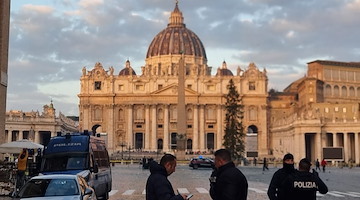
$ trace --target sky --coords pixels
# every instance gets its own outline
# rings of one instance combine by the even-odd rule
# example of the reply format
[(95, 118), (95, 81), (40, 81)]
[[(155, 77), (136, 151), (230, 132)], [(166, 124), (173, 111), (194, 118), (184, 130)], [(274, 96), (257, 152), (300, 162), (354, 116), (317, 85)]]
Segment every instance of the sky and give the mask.
[[(79, 116), (78, 111), (81, 70), (84, 66), (89, 70), (93, 68), (96, 62), (100, 62), (106, 69), (113, 65), (116, 75), (124, 66), (128, 58), (137, 74), (141, 74), (141, 66), (145, 66), (145, 59), (148, 47), (155, 36), (167, 26), (169, 16), (175, 5), (176, 0), (12, 0), (11, 6), (7, 110), (37, 111), (42, 112), (43, 106), (52, 101), (57, 113)], [(236, 74), (237, 65), (244, 69), (252, 62), (261, 70), (266, 69), (269, 81), (269, 87), (281, 91), (292, 82), (304, 76), (307, 70), (307, 63), (316, 60), (331, 60), (349, 62), (360, 62), (360, 0), (308, 0), (304, 1), (276, 0), (179, 0), (179, 7), (183, 14), (185, 26), (198, 35), (205, 47), (209, 66), (213, 67), (213, 75), (225, 59), (229, 68)]]

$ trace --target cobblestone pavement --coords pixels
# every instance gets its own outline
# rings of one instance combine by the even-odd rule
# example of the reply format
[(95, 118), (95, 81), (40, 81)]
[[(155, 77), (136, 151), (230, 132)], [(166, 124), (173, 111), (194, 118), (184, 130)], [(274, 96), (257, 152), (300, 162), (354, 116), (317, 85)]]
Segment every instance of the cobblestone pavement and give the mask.
[[(110, 200), (136, 200), (145, 199), (145, 188), (146, 180), (150, 173), (148, 170), (143, 170), (139, 165), (116, 165), (113, 169), (113, 190), (111, 193)], [(347, 169), (329, 168), (326, 173), (320, 172), (319, 175), (327, 185), (329, 189), (329, 193), (325, 195), (318, 194), (318, 199), (325, 200), (360, 199), (360, 192), (359, 188), (360, 172), (360, 168)], [(208, 194), (209, 186), (208, 178), (211, 173), (211, 169), (201, 169), (195, 170), (191, 169), (186, 165), (178, 165), (175, 173), (170, 176), (169, 178), (175, 190), (177, 190), (181, 193), (190, 193), (194, 194), (192, 200), (212, 200)], [(273, 173), (279, 168), (272, 168), (268, 171), (263, 172), (261, 167), (240, 167), (241, 171), (244, 173), (248, 180), (249, 185), (248, 198), (250, 200), (259, 200), (268, 199), (266, 192)]]
[[(149, 170), (143, 170), (138, 164), (128, 165), (117, 164), (112, 167), (113, 183), (113, 189), (110, 194), (110, 200), (145, 200), (145, 186), (147, 178), (150, 174)], [(329, 193), (322, 195), (318, 194), (318, 199), (323, 200), (352, 200), (356, 199), (360, 200), (360, 192), (359, 188), (360, 174), (360, 167), (351, 169), (345, 168), (341, 169), (337, 168), (329, 168), (326, 173), (319, 172), (319, 174), (322, 179), (327, 185), (329, 189)], [(180, 193), (191, 193), (195, 195), (190, 200), (211, 200), (211, 199), (208, 193), (209, 189), (209, 183), (208, 179), (211, 173), (212, 169), (202, 169), (194, 170), (185, 165), (178, 165), (175, 171), (169, 178), (175, 190), (177, 189)], [(263, 172), (261, 167), (240, 167), (241, 171), (244, 173), (248, 180), (249, 185), (248, 196), (248, 200), (263, 200), (268, 199), (266, 192), (273, 173), (279, 168), (272, 168), (268, 171)], [(0, 197), (1, 200), (9, 200), (12, 198), (6, 197)]]

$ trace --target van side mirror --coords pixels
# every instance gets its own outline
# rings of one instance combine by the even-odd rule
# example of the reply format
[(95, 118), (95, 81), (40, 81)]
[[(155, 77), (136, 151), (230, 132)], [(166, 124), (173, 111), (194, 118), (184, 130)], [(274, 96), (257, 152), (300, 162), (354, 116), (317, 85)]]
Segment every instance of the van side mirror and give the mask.
[(90, 168), (90, 172), (97, 173), (98, 173), (98, 167), (96, 163), (94, 166)]

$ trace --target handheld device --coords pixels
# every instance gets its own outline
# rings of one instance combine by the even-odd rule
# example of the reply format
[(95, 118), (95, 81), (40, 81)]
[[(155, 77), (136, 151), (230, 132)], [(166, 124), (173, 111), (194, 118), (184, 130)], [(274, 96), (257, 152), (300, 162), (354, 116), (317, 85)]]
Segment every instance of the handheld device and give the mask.
[(190, 194), (186, 196), (186, 200), (189, 200), (193, 195), (194, 194)]

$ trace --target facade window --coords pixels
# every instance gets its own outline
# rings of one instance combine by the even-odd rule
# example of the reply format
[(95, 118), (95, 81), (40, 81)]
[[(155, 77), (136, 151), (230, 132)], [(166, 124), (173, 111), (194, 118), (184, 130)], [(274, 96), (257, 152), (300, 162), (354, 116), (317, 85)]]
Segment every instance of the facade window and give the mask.
[(215, 110), (213, 107), (208, 107), (207, 109), (206, 107), (207, 113), (207, 117), (206, 115), (207, 119), (211, 120), (216, 119), (216, 115)]
[(95, 81), (94, 86), (94, 90), (101, 90), (101, 81)]
[(341, 93), (342, 97), (347, 97), (347, 90), (346, 86), (342, 86)]
[(360, 87), (358, 87), (357, 90), (357, 97), (360, 97)]
[(207, 85), (207, 90), (210, 91), (215, 91), (215, 85), (210, 84), (212, 85)]
[(258, 120), (257, 119), (257, 111), (256, 107), (250, 107), (249, 112), (249, 120), (254, 121)]
[(119, 117), (120, 121), (124, 120), (124, 110), (123, 109), (119, 109)]
[(349, 89), (349, 96), (351, 97), (355, 97), (355, 91), (354, 87), (351, 86)]
[(144, 89), (144, 85), (140, 84), (139, 84), (135, 86), (135, 89), (139, 91), (143, 91)]
[(255, 82), (249, 82), (249, 90), (255, 90), (256, 89), (255, 84)]
[(339, 86), (335, 85), (334, 88), (334, 96), (340, 96), (340, 93)]
[(161, 84), (158, 85), (158, 90), (162, 89), (163, 87), (163, 85)]
[(213, 129), (215, 127), (212, 125), (208, 125), (209, 130), (210, 129)]
[(122, 85), (119, 85), (118, 89), (120, 90), (118, 91), (124, 91), (124, 85), (120, 84)]
[(190, 123), (188, 126), (187, 124), (187, 128), (191, 129), (192, 127), (192, 125)]
[(188, 89), (192, 89), (192, 85), (190, 84), (188, 84), (187, 87)]
[(187, 112), (187, 120), (192, 120), (193, 118), (193, 114), (191, 109), (188, 109)]
[(164, 116), (164, 114), (163, 109), (159, 109), (158, 111), (158, 115), (157, 116), (158, 120), (163, 120)]
[(325, 96), (331, 96), (332, 95), (331, 90), (331, 86), (330, 85), (326, 85), (325, 88)]
[(158, 124), (158, 128), (163, 128), (163, 125), (162, 124)]
[(94, 110), (94, 121), (101, 121), (102, 117), (102, 109), (100, 107), (96, 107)]

